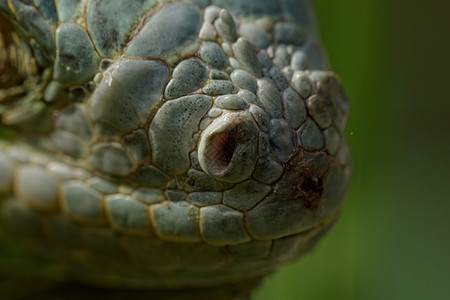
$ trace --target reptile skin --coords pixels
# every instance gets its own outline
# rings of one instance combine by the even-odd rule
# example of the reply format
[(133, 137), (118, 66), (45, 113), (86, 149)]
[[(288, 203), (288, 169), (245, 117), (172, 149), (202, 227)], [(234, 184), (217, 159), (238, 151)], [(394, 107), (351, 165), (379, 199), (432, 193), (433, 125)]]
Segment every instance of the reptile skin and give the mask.
[[(338, 78), (329, 70), (322, 52), (309, 1), (299, 0), (190, 0), (182, 1), (148, 0), (125, 1), (115, 0), (0, 0), (0, 172), (1, 246), (18, 249), (32, 260), (50, 262), (69, 278), (102, 285), (129, 286), (163, 289), (212, 286), (261, 278), (279, 266), (311, 250), (338, 217), (350, 179), (350, 156), (344, 132), (349, 109), (345, 93)], [(52, 272), (42, 270), (42, 277)]]

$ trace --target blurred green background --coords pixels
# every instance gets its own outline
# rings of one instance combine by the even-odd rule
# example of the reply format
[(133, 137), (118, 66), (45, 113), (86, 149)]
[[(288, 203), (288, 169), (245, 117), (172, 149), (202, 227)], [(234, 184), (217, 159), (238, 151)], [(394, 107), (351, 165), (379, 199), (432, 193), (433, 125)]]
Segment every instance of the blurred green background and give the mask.
[(409, 1), (405, 0), (314, 0), (323, 43), (329, 55), (332, 69), (339, 74), (346, 87), (351, 103), (351, 111), (348, 133), (354, 156), (354, 179), (345, 208), (339, 222), (313, 253), (284, 267), (268, 278), (255, 295), (255, 300), (276, 299), (368, 299), (450, 299), (450, 60), (450, 1), (424, 0)]

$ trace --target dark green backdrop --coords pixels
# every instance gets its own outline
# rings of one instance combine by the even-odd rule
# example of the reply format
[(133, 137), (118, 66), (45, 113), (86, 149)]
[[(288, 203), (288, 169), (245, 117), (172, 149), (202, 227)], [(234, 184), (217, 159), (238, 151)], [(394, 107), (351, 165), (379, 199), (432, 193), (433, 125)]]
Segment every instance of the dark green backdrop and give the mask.
[(269, 278), (256, 294), (256, 300), (275, 299), (328, 299), (397, 300), (450, 299), (450, 70), (450, 1), (428, 0), (314, 0), (324, 46), (327, 49), (333, 70), (340, 75), (347, 89), (352, 106), (348, 134), (355, 160), (353, 185), (340, 221), (313, 253), (281, 269)]

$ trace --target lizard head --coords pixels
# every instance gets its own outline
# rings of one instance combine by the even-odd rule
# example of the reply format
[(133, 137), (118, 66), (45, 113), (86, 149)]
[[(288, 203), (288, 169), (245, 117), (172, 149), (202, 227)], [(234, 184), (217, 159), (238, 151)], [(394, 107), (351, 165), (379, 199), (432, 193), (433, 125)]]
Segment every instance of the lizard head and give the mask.
[[(23, 185), (31, 171), (25, 168), (18, 172), (17, 189), (34, 210), (59, 215), (80, 227), (101, 226), (111, 239), (122, 239), (133, 258), (157, 269), (155, 275), (164, 271), (167, 285), (202, 285), (261, 275), (271, 271), (282, 261), (290, 260), (310, 249), (337, 218), (346, 193), (350, 176), (350, 158), (344, 132), (348, 114), (347, 98), (339, 79), (328, 70), (306, 3), (302, 1), (291, 7), (292, 1), (265, 1), (257, 6), (241, 6), (235, 1), (218, 1), (224, 8), (179, 2), (154, 7), (152, 1), (126, 2), (90, 1), (84, 17), (82, 6), (77, 13), (59, 12), (62, 22), (40, 21), (35, 9), (18, 1), (9, 1), (8, 9), (2, 7), (1, 23), (27, 28), (30, 21), (22, 16), (24, 11), (34, 16), (42, 35), (28, 31), (48, 60), (36, 60), (40, 70), (47, 69), (49, 73), (34, 99), (42, 108), (38, 118), (24, 119), (8, 117), (19, 108), (28, 113), (32, 107), (24, 100), (3, 110), (3, 122), (27, 133), (23, 139), (70, 168), (85, 169), (84, 175), (68, 181), (61, 177), (54, 185), (55, 203), (42, 208)], [(151, 277), (143, 281), (157, 287), (161, 279)], [(171, 252), (176, 259), (157, 260)], [(248, 264), (253, 264), (250, 272), (241, 273)], [(195, 283), (190, 279), (194, 273), (199, 277)], [(41, 123), (46, 125), (44, 130), (36, 130)], [(30, 50), (34, 58), (40, 52)], [(96, 214), (84, 208), (96, 208)], [(13, 39), (3, 33), (3, 40)], [(24, 73), (36, 72), (31, 68)]]

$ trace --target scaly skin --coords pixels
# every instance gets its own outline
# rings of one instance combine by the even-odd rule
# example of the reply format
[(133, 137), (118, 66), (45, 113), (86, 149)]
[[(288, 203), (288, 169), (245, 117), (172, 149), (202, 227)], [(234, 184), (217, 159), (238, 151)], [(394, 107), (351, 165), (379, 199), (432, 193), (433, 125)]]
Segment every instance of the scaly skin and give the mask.
[[(0, 0), (0, 65), (3, 69), (0, 85), (1, 138), (0, 143), (0, 205), (4, 244), (24, 249), (38, 261), (41, 256), (56, 262), (63, 276), (92, 283), (164, 289), (214, 286), (262, 278), (284, 262), (289, 261), (310, 250), (338, 217), (350, 177), (350, 159), (344, 132), (348, 111), (346, 96), (337, 77), (329, 71), (320, 47), (309, 3), (301, 0), (231, 1), (214, 0), (168, 1), (145, 0), (139, 1), (34, 1)], [(50, 273), (37, 270), (38, 275), (46, 276)]]

